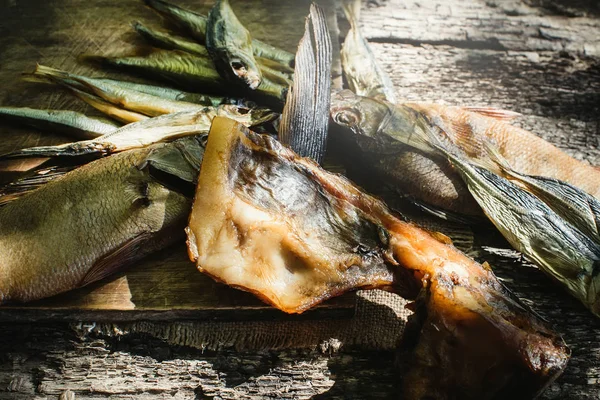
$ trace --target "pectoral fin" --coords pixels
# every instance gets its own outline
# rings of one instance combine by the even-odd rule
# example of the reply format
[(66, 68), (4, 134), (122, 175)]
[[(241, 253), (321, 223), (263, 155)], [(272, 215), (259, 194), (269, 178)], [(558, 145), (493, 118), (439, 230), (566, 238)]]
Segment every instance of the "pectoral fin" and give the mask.
[(102, 279), (116, 272), (126, 265), (139, 258), (139, 253), (142, 249), (144, 245), (151, 237), (151, 233), (145, 232), (132, 238), (110, 253), (97, 260), (80, 282), (79, 287), (82, 287), (94, 282)]
[(477, 113), (485, 116), (508, 122), (512, 120), (517, 117), (521, 116), (522, 114), (513, 111), (501, 109), (490, 107), (474, 107), (466, 106), (461, 108), (465, 109), (464, 110)]

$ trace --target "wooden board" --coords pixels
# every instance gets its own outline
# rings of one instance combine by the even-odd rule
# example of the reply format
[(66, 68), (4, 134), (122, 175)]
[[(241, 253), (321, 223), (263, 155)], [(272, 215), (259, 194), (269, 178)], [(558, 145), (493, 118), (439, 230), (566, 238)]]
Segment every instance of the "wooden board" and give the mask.
[[(93, 3), (76, 0), (53, 4), (41, 1), (30, 0), (4, 5), (0, 16), (0, 32), (6, 32), (0, 38), (0, 104), (7, 106), (27, 106), (35, 108), (66, 109), (82, 111), (95, 116), (98, 112), (56, 87), (22, 82), (20, 76), (23, 72), (32, 70), (36, 63), (92, 76), (116, 76), (131, 80), (136, 78), (113, 71), (98, 70), (77, 61), (79, 54), (130, 54), (147, 45), (133, 32), (130, 22), (137, 20), (158, 28), (162, 25), (160, 17), (143, 5), (142, 1), (100, 1)], [(158, 319), (249, 319), (281, 317), (285, 315), (246, 293), (226, 287), (200, 274), (188, 259), (183, 245), (162, 252), (132, 266), (125, 272), (79, 290), (20, 306), (0, 307), (0, 321), (55, 320), (66, 319), (121, 320)], [(308, 12), (310, 1), (284, 2), (258, 0), (254, 1), (232, 1), (233, 8), (255, 37), (293, 52), (304, 30), (304, 20)], [(61, 143), (69, 138), (28, 129), (17, 128), (1, 124), (3, 139), (0, 143), (0, 153), (31, 146)], [(336, 317), (348, 317), (352, 315), (355, 302), (354, 295), (350, 294), (328, 302), (304, 314), (299, 318)], [(0, 182), (6, 182), (20, 175), (21, 171), (38, 164), (41, 160), (25, 160), (0, 163)], [(212, 3), (208, 1), (186, 1), (178, 4), (206, 14)], [(331, 20), (336, 21), (331, 1), (323, 1)]]

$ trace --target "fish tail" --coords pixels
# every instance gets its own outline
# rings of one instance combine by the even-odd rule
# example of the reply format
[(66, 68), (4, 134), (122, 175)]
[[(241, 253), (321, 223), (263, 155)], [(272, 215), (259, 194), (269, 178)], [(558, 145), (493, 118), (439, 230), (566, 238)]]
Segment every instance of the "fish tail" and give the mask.
[(280, 136), (282, 143), (287, 144), (295, 151), (302, 156), (312, 158), (320, 163), (325, 153), (329, 115), (331, 80), (332, 47), (324, 13), (320, 7), (313, 3), (310, 10), (310, 14), (306, 21), (305, 32), (299, 44), (296, 59), (293, 83), (287, 94), (287, 99), (282, 116), (280, 131)]
[(361, 1), (359, 0), (346, 0), (342, 2), (342, 8), (346, 18), (350, 24), (352, 29), (357, 28), (359, 17), (360, 19)]
[(18, 158), (39, 157), (51, 157), (74, 156), (79, 156), (95, 154), (101, 155), (109, 153), (114, 147), (112, 144), (99, 142), (87, 141), (81, 141), (62, 145), (52, 146), (42, 146), (27, 148), (12, 152), (0, 155), (0, 160), (5, 160)]

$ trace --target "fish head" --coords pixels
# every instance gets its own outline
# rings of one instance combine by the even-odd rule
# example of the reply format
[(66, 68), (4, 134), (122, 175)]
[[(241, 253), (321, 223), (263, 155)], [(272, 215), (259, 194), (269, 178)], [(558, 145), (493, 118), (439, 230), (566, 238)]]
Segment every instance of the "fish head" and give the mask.
[(248, 127), (259, 125), (273, 120), (277, 118), (279, 114), (266, 107), (253, 106), (250, 104), (245, 105), (231, 104), (225, 104), (218, 107), (218, 115), (227, 117), (237, 121)]
[(262, 75), (258, 66), (252, 55), (248, 55), (238, 50), (235, 54), (230, 54), (228, 58), (228, 68), (230, 68), (230, 73), (238, 79), (242, 81), (252, 90), (257, 89), (262, 80)]
[(333, 94), (330, 109), (330, 116), (335, 123), (352, 131), (356, 136), (374, 138), (379, 131), (382, 123), (386, 118), (389, 112), (389, 108), (384, 102), (366, 97), (359, 96), (349, 90), (344, 90)]

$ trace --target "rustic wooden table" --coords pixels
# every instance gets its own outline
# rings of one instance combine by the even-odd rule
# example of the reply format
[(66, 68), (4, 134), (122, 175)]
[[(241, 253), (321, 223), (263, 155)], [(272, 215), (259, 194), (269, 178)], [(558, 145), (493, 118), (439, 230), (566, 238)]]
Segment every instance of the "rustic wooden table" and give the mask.
[[(66, 297), (25, 310), (0, 310), (0, 399), (61, 399), (130, 398), (379, 398), (396, 397), (396, 380), (393, 351), (366, 340), (310, 340), (295, 344), (283, 339), (274, 347), (243, 346), (217, 332), (209, 333), (220, 340), (209, 344), (195, 338), (196, 320), (220, 318), (227, 321), (210, 329), (256, 330), (263, 336), (284, 337), (303, 323), (306, 330), (320, 322), (357, 329), (348, 319), (354, 308), (354, 297), (333, 301), (320, 312), (297, 318), (283, 316), (250, 297), (185, 272), (185, 254), (180, 246), (135, 267), (134, 271), (78, 293), (76, 314), (63, 306), (74, 299)], [(576, 157), (600, 166), (600, 6), (596, 0), (457, 0), (435, 1), (382, 0), (365, 2), (360, 22), (381, 63), (392, 76), (399, 98), (462, 105), (489, 105), (517, 111), (525, 115), (515, 123), (540, 135)], [(32, 69), (36, 62), (87, 74), (95, 71), (76, 62), (79, 53), (125, 54), (138, 44), (128, 24), (134, 20), (158, 22), (158, 18), (138, 1), (78, 0), (49, 1), (29, 0), (0, 0), (0, 104), (89, 110), (63, 93), (20, 82), (19, 74)], [(600, 399), (600, 322), (491, 233), (475, 231), (472, 252), (481, 260), (489, 260), (498, 274), (515, 293), (556, 326), (572, 349), (573, 356), (563, 376), (544, 393), (544, 399)], [(232, 1), (234, 8), (256, 37), (283, 46), (301, 37), (304, 16), (293, 1)], [(58, 143), (66, 138), (3, 126), (0, 153), (31, 145)], [(164, 276), (170, 288), (190, 279), (199, 296), (190, 298), (185, 290), (153, 297), (149, 293), (164, 284), (162, 278), (150, 279), (166, 265), (171, 267)], [(0, 181), (11, 180), (32, 163), (0, 164)], [(119, 310), (102, 314), (86, 313), (108, 293), (115, 296), (110, 300)], [(206, 11), (210, 1), (184, 1), (184, 5)], [(123, 301), (131, 301), (135, 313), (122, 312)], [(199, 298), (203, 300), (203, 314), (194, 305)], [(393, 334), (398, 332), (397, 325), (384, 326)], [(129, 289), (121, 299), (123, 285)]]

